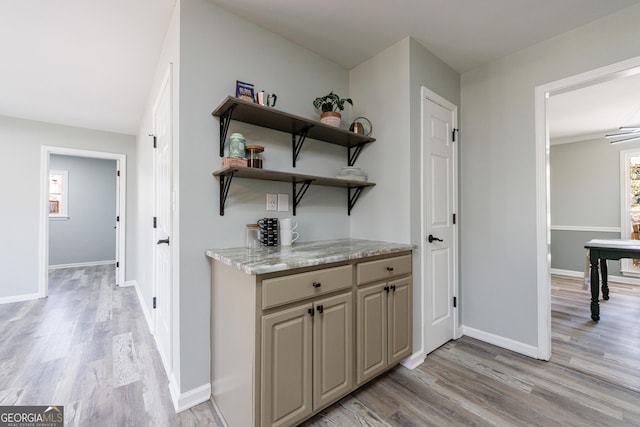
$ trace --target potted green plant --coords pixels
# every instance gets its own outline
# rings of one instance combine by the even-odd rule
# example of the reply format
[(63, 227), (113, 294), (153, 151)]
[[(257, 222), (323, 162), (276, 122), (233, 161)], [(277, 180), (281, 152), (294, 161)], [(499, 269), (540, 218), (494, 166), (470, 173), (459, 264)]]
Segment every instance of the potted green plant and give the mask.
[(320, 121), (325, 124), (336, 127), (340, 127), (341, 117), (340, 111), (344, 110), (345, 102), (351, 104), (353, 107), (353, 101), (349, 98), (341, 98), (332, 91), (327, 95), (316, 98), (313, 102), (314, 106), (322, 111)]

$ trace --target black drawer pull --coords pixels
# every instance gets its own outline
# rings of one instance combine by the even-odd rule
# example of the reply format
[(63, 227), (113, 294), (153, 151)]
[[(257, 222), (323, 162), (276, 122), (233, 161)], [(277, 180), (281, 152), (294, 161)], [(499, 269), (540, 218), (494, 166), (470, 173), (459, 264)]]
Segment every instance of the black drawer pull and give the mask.
[(396, 290), (396, 285), (391, 285), (391, 289), (394, 293)]
[(386, 267), (386, 270), (390, 272), (394, 271), (394, 268), (392, 267)]
[(315, 288), (320, 288), (321, 286), (321, 282), (313, 282), (312, 285)]
[(317, 311), (321, 314), (323, 313), (323, 305), (318, 305), (317, 307)]
[(386, 286), (383, 288), (388, 294), (390, 290), (390, 287), (389, 286)]

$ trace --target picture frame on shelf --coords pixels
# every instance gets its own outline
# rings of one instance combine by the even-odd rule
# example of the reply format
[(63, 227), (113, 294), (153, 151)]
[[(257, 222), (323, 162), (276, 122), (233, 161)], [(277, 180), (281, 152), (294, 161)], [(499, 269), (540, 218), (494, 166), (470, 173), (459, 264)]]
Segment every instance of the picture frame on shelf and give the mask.
[(244, 82), (237, 80), (236, 83), (236, 97), (250, 102), (255, 102), (255, 97), (254, 86), (253, 84)]

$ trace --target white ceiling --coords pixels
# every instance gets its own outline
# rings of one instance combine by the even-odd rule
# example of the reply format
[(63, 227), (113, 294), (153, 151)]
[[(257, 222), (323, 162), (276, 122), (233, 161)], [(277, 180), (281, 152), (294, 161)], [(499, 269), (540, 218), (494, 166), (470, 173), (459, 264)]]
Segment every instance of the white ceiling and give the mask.
[(349, 69), (359, 64), (406, 37), (411, 36), (430, 51), (460, 73), (592, 21), (639, 2), (638, 0), (347, 0), (298, 1), (286, 0), (209, 0), (242, 17)]
[(0, 0), (0, 115), (9, 116), (136, 135), (168, 23), (176, 0)]
[(640, 126), (640, 70), (635, 70), (636, 74), (602, 82), (597, 84), (552, 96), (548, 100), (548, 113), (550, 137), (552, 144), (571, 142), (600, 137), (607, 133), (615, 133), (620, 126)]
[[(137, 132), (152, 77), (175, 0), (0, 0), (0, 115), (10, 116), (130, 134)], [(634, 4), (640, 0), (351, 0), (298, 1), (286, 0), (208, 0), (349, 69), (410, 35), (460, 73)]]

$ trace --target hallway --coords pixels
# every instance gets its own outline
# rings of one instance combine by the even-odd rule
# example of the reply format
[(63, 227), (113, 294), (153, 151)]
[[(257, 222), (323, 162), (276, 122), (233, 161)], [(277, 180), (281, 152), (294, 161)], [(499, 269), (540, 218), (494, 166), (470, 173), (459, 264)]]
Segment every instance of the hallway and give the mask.
[(190, 426), (215, 424), (212, 404), (206, 403), (177, 415), (173, 409), (166, 376), (133, 287), (115, 287), (115, 267), (110, 265), (49, 270), (49, 298), (0, 306), (0, 335), (4, 338), (0, 349), (0, 405), (64, 405), (65, 426), (122, 426), (126, 425), (147, 426)]

